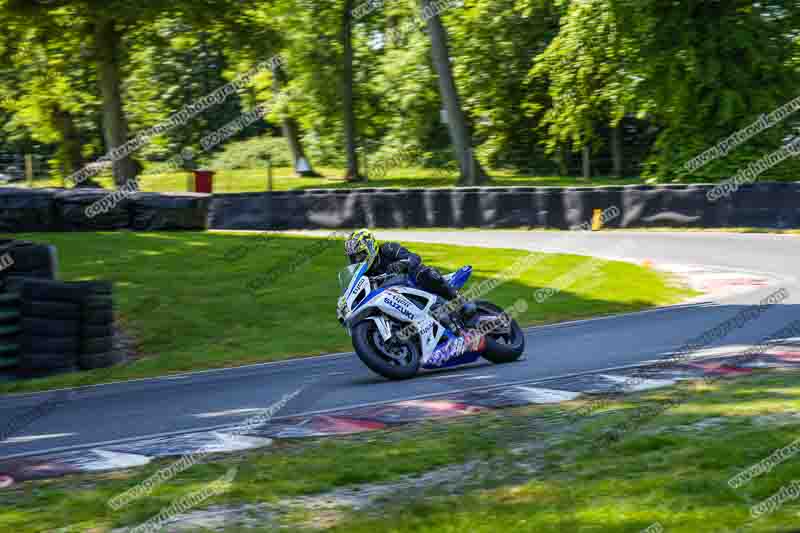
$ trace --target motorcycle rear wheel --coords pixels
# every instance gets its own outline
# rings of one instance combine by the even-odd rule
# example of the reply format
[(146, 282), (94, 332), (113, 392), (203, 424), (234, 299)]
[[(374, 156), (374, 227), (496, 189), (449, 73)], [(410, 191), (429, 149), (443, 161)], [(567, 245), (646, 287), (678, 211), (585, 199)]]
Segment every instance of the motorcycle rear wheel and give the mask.
[[(487, 344), (482, 357), (493, 363), (498, 364), (508, 363), (516, 361), (523, 355), (525, 348), (525, 337), (520, 326), (515, 319), (511, 318), (508, 333), (500, 334), (488, 334), (485, 336)], [(498, 306), (487, 301), (475, 301), (478, 311), (470, 320), (475, 320), (481, 315), (488, 315), (495, 316), (503, 314), (504, 310)]]
[(397, 344), (401, 347), (390, 354), (391, 348), (386, 346), (374, 321), (370, 320), (364, 320), (355, 325), (352, 330), (352, 336), (355, 352), (364, 364), (374, 372), (388, 379), (395, 380), (402, 380), (414, 377), (418, 372), (421, 362), (421, 354), (417, 344), (413, 339)]

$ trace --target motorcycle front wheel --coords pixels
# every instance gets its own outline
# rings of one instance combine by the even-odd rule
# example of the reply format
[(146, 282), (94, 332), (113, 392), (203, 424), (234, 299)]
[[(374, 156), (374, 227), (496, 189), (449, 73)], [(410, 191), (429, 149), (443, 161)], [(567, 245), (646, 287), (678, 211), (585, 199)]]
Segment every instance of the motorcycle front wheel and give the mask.
[(355, 325), (352, 330), (353, 345), (357, 355), (366, 366), (378, 374), (388, 379), (397, 380), (409, 379), (417, 374), (421, 363), (421, 356), (419, 348), (413, 338), (403, 342), (392, 339), (387, 343), (383, 339), (374, 321), (370, 320), (365, 320)]

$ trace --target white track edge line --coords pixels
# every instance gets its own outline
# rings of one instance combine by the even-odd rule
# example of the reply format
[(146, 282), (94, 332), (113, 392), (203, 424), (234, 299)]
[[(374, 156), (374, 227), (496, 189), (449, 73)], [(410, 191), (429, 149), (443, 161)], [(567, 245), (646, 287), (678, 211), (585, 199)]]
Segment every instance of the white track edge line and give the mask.
[[(548, 377), (531, 379), (495, 384), (428, 393), (409, 397), (360, 403), (351, 405), (274, 417), (268, 423), (294, 418), (345, 411), (355, 409), (430, 398), (470, 392), (487, 391), (507, 387), (532, 384), (538, 384), (563, 379), (650, 366), (656, 364), (659, 360), (649, 360), (644, 362), (564, 374)], [(220, 432), (241, 427), (241, 424), (234, 423), (146, 435), (114, 440), (52, 448), (39, 451), (25, 452), (0, 457), (0, 461), (90, 449), (106, 446), (114, 446), (138, 441), (206, 432)]]

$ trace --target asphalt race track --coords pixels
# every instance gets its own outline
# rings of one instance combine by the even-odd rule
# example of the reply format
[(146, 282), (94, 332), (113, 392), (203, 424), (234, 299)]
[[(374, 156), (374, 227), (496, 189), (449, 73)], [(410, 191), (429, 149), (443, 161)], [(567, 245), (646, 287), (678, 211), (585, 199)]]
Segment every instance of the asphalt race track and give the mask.
[[(84, 448), (141, 437), (196, 431), (235, 425), (307, 383), (307, 387), (279, 413), (280, 417), (514, 383), (529, 382), (575, 373), (631, 365), (665, 356), (689, 340), (708, 331), (781, 287), (789, 291), (789, 298), (725, 337), (717, 346), (752, 345), (800, 317), (800, 286), (796, 278), (800, 265), (800, 236), (691, 232), (630, 232), (420, 231), (377, 231), (379, 238), (572, 253), (611, 258), (648, 259), (656, 263), (720, 266), (730, 269), (765, 274), (771, 282), (744, 293), (712, 301), (628, 315), (530, 329), (527, 335), (527, 354), (521, 362), (497, 367), (484, 362), (473, 366), (429, 373), (406, 382), (389, 382), (371, 373), (353, 354), (342, 354), (92, 387), (47, 411), (8, 441), (0, 444), (0, 458)], [(8, 396), (0, 400), (0, 428), (59, 393)], [(335, 320), (335, 302), (331, 302), (331, 320)], [(531, 302), (533, 294), (520, 294)]]

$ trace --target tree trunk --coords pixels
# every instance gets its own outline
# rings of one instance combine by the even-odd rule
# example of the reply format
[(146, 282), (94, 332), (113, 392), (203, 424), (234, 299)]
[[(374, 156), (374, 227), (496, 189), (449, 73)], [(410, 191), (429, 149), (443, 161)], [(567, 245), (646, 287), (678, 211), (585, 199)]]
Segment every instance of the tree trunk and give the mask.
[(70, 175), (80, 170), (83, 166), (82, 147), (80, 133), (74, 119), (72, 114), (60, 108), (56, 108), (53, 113), (55, 125), (59, 132), (61, 140), (58, 152), (60, 158), (62, 162), (62, 171), (65, 176)]
[[(122, 104), (121, 90), (120, 57), (122, 38), (113, 21), (109, 19), (102, 19), (97, 22), (95, 30), (95, 42), (97, 54), (98, 72), (98, 77), (102, 98), (103, 120), (103, 129), (107, 152), (125, 144), (128, 139), (128, 126)], [(117, 186), (123, 185), (131, 179), (136, 177), (137, 167), (130, 157), (126, 156), (113, 162), (113, 169), (114, 181)]]
[(565, 177), (569, 175), (569, 149), (565, 143), (561, 143), (558, 149), (557, 157), (559, 168), (560, 175)]
[(423, 19), (426, 19), (431, 41), (431, 51), (433, 63), (437, 73), (441, 98), (447, 114), (447, 123), (456, 158), (459, 163), (460, 173), (459, 184), (471, 186), (482, 184), (488, 182), (489, 178), (473, 154), (472, 141), (466, 117), (462, 108), (452, 72), (446, 31), (438, 14), (431, 16), (436, 10), (429, 0), (420, 0)]
[[(299, 127), (295, 119), (285, 113), (282, 119), (282, 132), (288, 143), (292, 155), (294, 172), (299, 177), (321, 177), (321, 175), (314, 171), (309, 161), (306, 156), (299, 134)], [(276, 97), (281, 93), (282, 89), (286, 86), (287, 80), (285, 72), (278, 63), (273, 68), (273, 91)]]
[(622, 122), (620, 121), (616, 126), (611, 129), (611, 148), (613, 163), (613, 175), (617, 178), (622, 178), (623, 170), (623, 159), (622, 136)]
[(359, 181), (365, 179), (359, 172), (359, 165), (357, 147), (357, 131), (354, 98), (353, 63), (352, 30), (352, 10), (354, 6), (354, 0), (346, 0), (345, 3), (342, 24), (342, 41), (344, 53), (343, 78), (344, 127), (347, 162), (347, 168), (345, 179), (349, 181)]
[(591, 148), (588, 143), (583, 146), (582, 151), (582, 169), (584, 179), (591, 179)]

